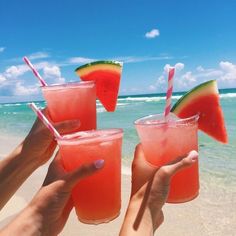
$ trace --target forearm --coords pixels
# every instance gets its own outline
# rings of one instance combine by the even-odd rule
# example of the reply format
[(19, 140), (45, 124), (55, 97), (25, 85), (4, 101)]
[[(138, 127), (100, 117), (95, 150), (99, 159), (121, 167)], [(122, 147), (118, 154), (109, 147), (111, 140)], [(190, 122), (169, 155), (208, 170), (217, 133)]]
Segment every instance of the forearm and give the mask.
[(131, 199), (128, 207), (122, 227), (119, 235), (122, 236), (144, 236), (142, 235), (148, 236), (152, 236), (154, 232), (154, 229), (151, 214), (149, 210), (142, 201), (142, 199)]
[(34, 209), (28, 206), (28, 207), (23, 210), (15, 219), (1, 230), (0, 231), (0, 236), (7, 236), (18, 235), (31, 236), (35, 236), (46, 235), (42, 233), (42, 219), (40, 215), (36, 214), (35, 213)]
[(0, 162), (0, 190), (1, 188), (0, 195), (0, 210), (2, 209), (7, 202), (22, 184), (32, 173), (35, 169), (39, 166), (35, 160), (35, 162), (29, 161), (27, 157), (22, 154), (22, 150), (23, 144), (20, 144), (10, 155), (1, 161)]

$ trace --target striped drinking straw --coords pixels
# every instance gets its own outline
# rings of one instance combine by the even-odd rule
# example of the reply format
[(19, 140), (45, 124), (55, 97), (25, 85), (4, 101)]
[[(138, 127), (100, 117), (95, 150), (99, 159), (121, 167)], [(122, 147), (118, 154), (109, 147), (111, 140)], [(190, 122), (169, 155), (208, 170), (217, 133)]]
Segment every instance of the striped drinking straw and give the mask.
[(30, 103), (29, 105), (34, 112), (35, 112), (38, 117), (44, 124), (49, 130), (53, 135), (54, 136), (58, 139), (62, 139), (62, 137), (59, 133), (48, 120), (40, 110), (35, 104), (36, 103)]
[(171, 105), (171, 101), (173, 89), (173, 81), (175, 70), (175, 68), (171, 68), (169, 69), (168, 82), (168, 86), (166, 96), (166, 104), (164, 114), (165, 120), (168, 121), (169, 113), (170, 115)]
[(47, 86), (47, 84), (40, 75), (38, 71), (36, 70), (27, 57), (23, 57), (23, 59), (28, 66), (29, 66), (33, 73), (38, 79), (43, 87), (46, 86)]

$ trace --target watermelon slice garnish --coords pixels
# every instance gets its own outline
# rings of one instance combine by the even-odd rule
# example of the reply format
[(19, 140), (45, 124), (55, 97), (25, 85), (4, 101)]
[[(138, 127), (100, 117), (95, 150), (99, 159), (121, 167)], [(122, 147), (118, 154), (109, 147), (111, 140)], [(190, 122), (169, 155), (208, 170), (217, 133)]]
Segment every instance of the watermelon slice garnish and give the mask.
[(89, 63), (79, 67), (75, 70), (76, 74), (84, 81), (88, 81), (92, 80), (96, 82), (96, 89), (97, 97), (103, 105), (107, 111), (112, 112), (116, 109), (117, 100), (119, 89), (123, 63), (115, 61), (94, 61), (96, 62)]
[(199, 120), (198, 125), (199, 129), (215, 139), (223, 143), (227, 143), (228, 141), (222, 109), (220, 104), (219, 93), (217, 86), (217, 82), (215, 80), (211, 80), (201, 84), (197, 86), (188, 92), (179, 99), (176, 103), (171, 110), (176, 115), (180, 118), (186, 118), (199, 113)]

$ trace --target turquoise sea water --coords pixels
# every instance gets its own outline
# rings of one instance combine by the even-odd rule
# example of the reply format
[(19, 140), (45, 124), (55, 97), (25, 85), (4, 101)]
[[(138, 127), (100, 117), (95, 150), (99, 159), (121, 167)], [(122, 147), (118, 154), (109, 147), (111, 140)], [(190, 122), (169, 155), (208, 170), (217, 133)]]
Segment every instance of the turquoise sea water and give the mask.
[[(220, 90), (221, 103), (223, 110), (229, 138), (229, 144), (224, 145), (214, 140), (201, 132), (199, 133), (200, 193), (199, 197), (191, 204), (194, 210), (194, 215), (201, 218), (202, 225), (198, 225), (195, 227), (202, 227), (206, 230), (206, 235), (234, 235), (232, 227), (236, 222), (236, 216), (235, 212), (236, 206), (236, 116), (236, 89)], [(124, 129), (123, 156), (123, 164), (129, 168), (122, 168), (129, 171), (135, 146), (139, 141), (133, 123), (138, 118), (151, 114), (163, 112), (165, 104), (165, 94), (156, 94), (154, 95), (127, 96), (118, 98), (117, 110), (113, 113), (108, 113), (99, 103), (97, 104), (98, 118), (98, 128), (107, 128), (120, 127)], [(0, 136), (24, 137), (31, 127), (35, 119), (35, 115), (25, 103), (13, 103), (9, 104), (0, 104)], [(173, 104), (182, 94), (178, 93), (173, 95)], [(37, 102), (37, 106), (45, 107), (45, 102)], [(179, 216), (181, 220), (181, 214)]]
[[(199, 143), (201, 160), (200, 162), (202, 175), (207, 174), (210, 178), (211, 176), (220, 177), (224, 176), (223, 181), (227, 181), (228, 184), (235, 182), (236, 178), (236, 89), (226, 89), (220, 91), (221, 104), (223, 109), (229, 138), (229, 144), (225, 145), (217, 142), (201, 132), (199, 132)], [(124, 129), (123, 156), (124, 163), (129, 163), (132, 159), (134, 147), (138, 142), (138, 138), (133, 123), (136, 119), (149, 114), (159, 113), (163, 111), (165, 104), (165, 94), (150, 94), (148, 95), (124, 96), (118, 98), (117, 110), (113, 113), (108, 113), (99, 103), (97, 104), (98, 128), (109, 128), (120, 127)], [(35, 114), (30, 109), (27, 105), (27, 103), (10, 103), (6, 104), (0, 104), (0, 129), (1, 135), (20, 136), (25, 136), (31, 127), (35, 118)], [(173, 104), (181, 97), (182, 93), (175, 93), (173, 96)], [(35, 102), (38, 106), (43, 107), (45, 106), (45, 102)]]

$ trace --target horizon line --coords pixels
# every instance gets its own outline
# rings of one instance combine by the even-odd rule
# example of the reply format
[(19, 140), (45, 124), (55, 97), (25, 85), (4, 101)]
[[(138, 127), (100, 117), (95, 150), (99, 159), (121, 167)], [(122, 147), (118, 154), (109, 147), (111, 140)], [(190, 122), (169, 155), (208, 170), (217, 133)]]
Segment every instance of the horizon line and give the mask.
[[(120, 98), (131, 97), (144, 96), (148, 96), (153, 95), (151, 96), (157, 95), (161, 95), (161, 97), (165, 97), (166, 95), (167, 94), (163, 92), (161, 93), (146, 93), (136, 94), (122, 95), (118, 95), (118, 99)], [(39, 102), (45, 102), (45, 100), (28, 100), (26, 101), (22, 101), (6, 102), (1, 102), (0, 100), (0, 104), (7, 104), (22, 103)], [(219, 90), (220, 93), (223, 90), (236, 90), (236, 88), (222, 88), (217, 90)], [(173, 92), (173, 95), (180, 94), (178, 95), (185, 93), (189, 91), (176, 91), (178, 92)]]

